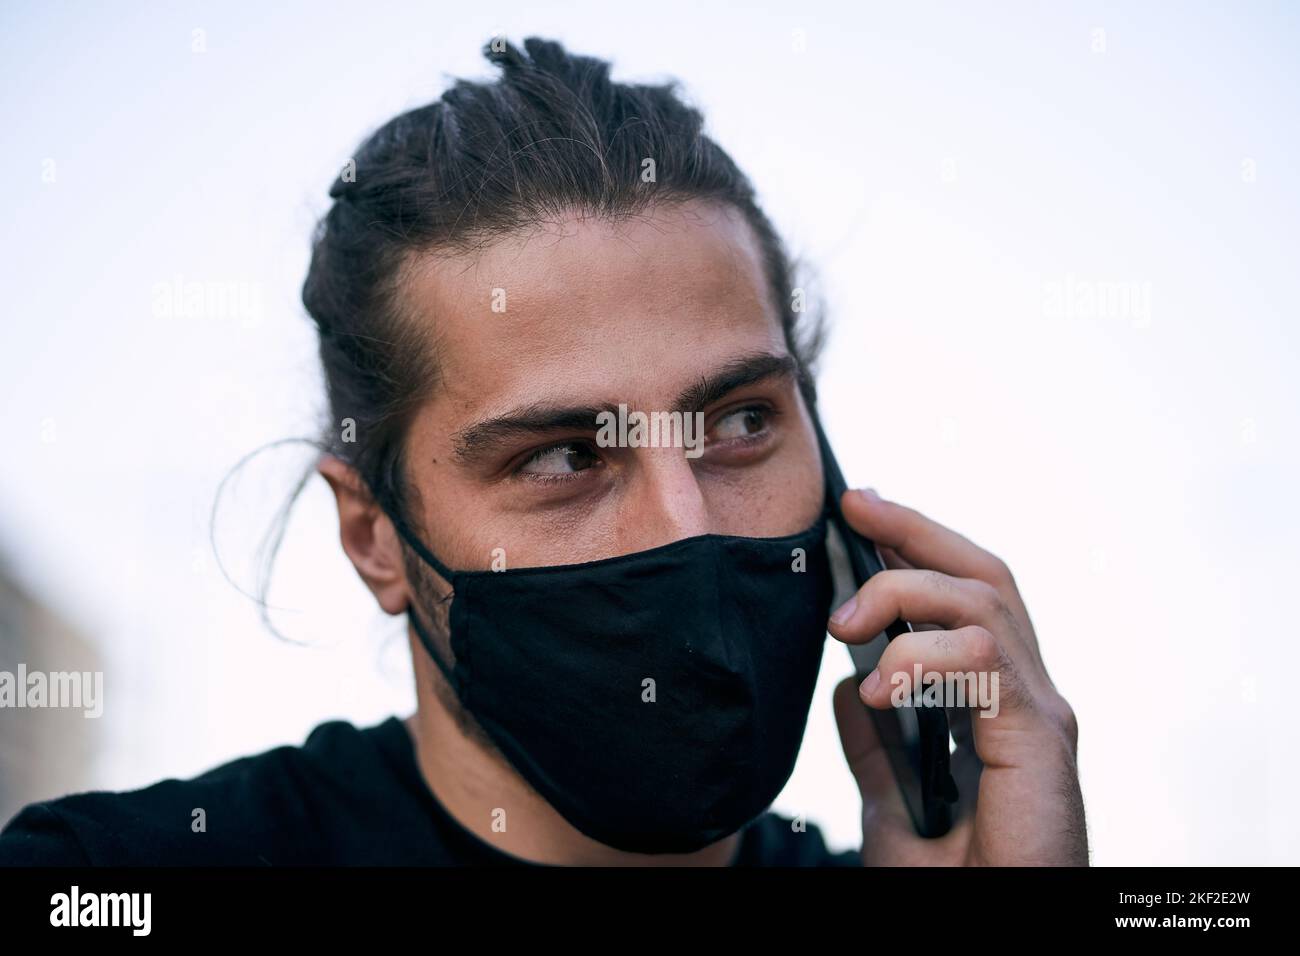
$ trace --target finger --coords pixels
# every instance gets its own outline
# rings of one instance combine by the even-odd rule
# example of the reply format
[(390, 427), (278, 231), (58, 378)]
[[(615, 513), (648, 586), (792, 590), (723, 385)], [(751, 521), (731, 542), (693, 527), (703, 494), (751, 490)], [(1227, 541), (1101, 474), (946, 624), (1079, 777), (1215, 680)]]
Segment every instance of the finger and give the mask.
[(909, 817), (885, 750), (876, 731), (872, 718), (858, 695), (858, 677), (852, 676), (841, 681), (834, 690), (833, 703), (844, 754), (864, 802), (864, 841), (868, 839), (868, 824), (877, 838), (882, 830), (900, 835), (914, 835)]
[(992, 586), (1001, 595), (1004, 614), (1039, 666), (1043, 666), (1037, 638), (1027, 610), (1011, 572), (1003, 561), (959, 534), (907, 507), (883, 499), (872, 489), (846, 492), (841, 501), (842, 510), (851, 525), (876, 542), (883, 555), (887, 548), (912, 567), (936, 570), (955, 577), (981, 581)]
[[(978, 785), (978, 771), (973, 779), (967, 774), (958, 775), (958, 786), (967, 781), (969, 800), (964, 797), (951, 830), (941, 838), (923, 839), (915, 831), (887, 754), (882, 745), (871, 714), (858, 695), (858, 678), (854, 676), (843, 680), (834, 688), (833, 701), (843, 749), (863, 800), (863, 860), (868, 865), (903, 866), (959, 865), (969, 844)], [(960, 767), (954, 763), (954, 774), (960, 773)]]
[(941, 692), (941, 704), (946, 707), (969, 707), (980, 715), (971, 721), (975, 747), (982, 760), (988, 757), (980, 748), (982, 735), (994, 727), (1014, 729), (1034, 726), (1036, 714), (1022, 688), (1015, 663), (992, 632), (975, 624), (952, 631), (908, 632), (891, 641), (880, 657), (876, 670), (863, 681), (858, 692), (864, 703), (879, 709), (916, 703), (935, 675), (941, 678), (941, 685), (928, 693)]
[(914, 566), (901, 557), (897, 552), (890, 548), (885, 546), (877, 546), (886, 568), (893, 569), (913, 569)]
[(851, 526), (881, 546), (888, 548), (913, 567), (934, 569), (955, 577), (972, 578), (1000, 587), (1011, 583), (1010, 572), (1001, 560), (962, 536), (910, 508), (881, 498), (872, 490), (845, 492), (841, 502), (842, 512)]
[(1017, 622), (1009, 614), (998, 591), (987, 583), (972, 579), (955, 578), (936, 570), (894, 569), (876, 573), (832, 615), (827, 628), (833, 636), (847, 643), (861, 643), (872, 639), (898, 618), (922, 624), (937, 624), (947, 629), (956, 629), (975, 624), (993, 630), (1010, 630), (1013, 637), (1019, 630)]
[[(878, 550), (886, 569), (899, 569), (914, 570), (913, 566), (902, 558), (893, 550), (884, 546), (878, 546)], [(925, 623), (911, 623), (914, 630), (937, 630), (942, 629), (941, 625)]]

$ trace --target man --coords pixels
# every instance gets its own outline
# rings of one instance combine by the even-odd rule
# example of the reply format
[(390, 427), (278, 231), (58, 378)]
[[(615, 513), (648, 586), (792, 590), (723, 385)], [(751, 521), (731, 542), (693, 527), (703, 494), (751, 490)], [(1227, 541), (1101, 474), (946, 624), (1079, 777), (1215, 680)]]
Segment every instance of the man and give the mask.
[[(332, 415), (319, 470), (336, 494), (343, 548), (382, 609), (408, 616), (418, 692), (417, 713), (362, 730), (338, 721), (317, 728), (305, 745), (242, 759), (189, 781), (166, 781), (133, 793), (78, 795), (26, 808), (0, 837), (0, 862), (706, 865), (1087, 863), (1086, 835), (1075, 766), (1075, 718), (1048, 678), (1027, 613), (1004, 564), (960, 536), (872, 493), (850, 492), (841, 504), (849, 524), (883, 546), (889, 565), (831, 617), (825, 482), (813, 421), (813, 331), (801, 327), (788, 261), (748, 182), (669, 88), (611, 83), (606, 64), (531, 38), (522, 50), (493, 40), (486, 54), (503, 72), (494, 83), (456, 83), (438, 102), (396, 118), (370, 138), (331, 189), (336, 202), (319, 229), (303, 301), (317, 323)], [(998, 673), (997, 716), (958, 722), (963, 805), (951, 832), (931, 841), (915, 836), (865, 707), (890, 707), (891, 675), (924, 671)], [(765, 810), (793, 769), (826, 636), (863, 644), (899, 617), (930, 627), (896, 639), (866, 681), (845, 680), (834, 694), (840, 736), (864, 800), (862, 853), (829, 854), (819, 832)]]

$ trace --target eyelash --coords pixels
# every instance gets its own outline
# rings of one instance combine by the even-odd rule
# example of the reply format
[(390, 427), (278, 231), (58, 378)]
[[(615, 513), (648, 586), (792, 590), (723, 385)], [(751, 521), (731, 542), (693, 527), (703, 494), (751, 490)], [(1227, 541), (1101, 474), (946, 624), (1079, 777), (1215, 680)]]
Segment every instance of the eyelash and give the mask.
[[(523, 469), (557, 449), (574, 446), (583, 446), (595, 452), (600, 452), (593, 443), (585, 439), (558, 442), (538, 449), (528, 455), (513, 469), (512, 476), (521, 480), (546, 485), (562, 484), (582, 479), (585, 472), (591, 469), (565, 474), (538, 474), (525, 472)], [(764, 428), (759, 432), (725, 440), (726, 445), (732, 447), (747, 447), (760, 443), (768, 438), (771, 424), (781, 413), (767, 403), (752, 403), (727, 411), (718, 417), (718, 422), (733, 415), (754, 411), (764, 415)]]
[(545, 447), (528, 456), (514, 471), (514, 475), (522, 480), (549, 485), (559, 483), (565, 483), (580, 479), (587, 468), (582, 471), (564, 474), (540, 474), (524, 472), (525, 467), (557, 449), (572, 446), (586, 446), (594, 450), (595, 446), (585, 440), (562, 442)]
[(763, 428), (757, 433), (743, 435), (735, 438), (725, 439), (723, 443), (725, 447), (748, 447), (767, 440), (773, 422), (779, 417), (780, 413), (777, 409), (764, 403), (759, 403), (742, 406), (720, 415), (718, 421), (737, 415), (752, 411), (761, 413), (763, 417)]

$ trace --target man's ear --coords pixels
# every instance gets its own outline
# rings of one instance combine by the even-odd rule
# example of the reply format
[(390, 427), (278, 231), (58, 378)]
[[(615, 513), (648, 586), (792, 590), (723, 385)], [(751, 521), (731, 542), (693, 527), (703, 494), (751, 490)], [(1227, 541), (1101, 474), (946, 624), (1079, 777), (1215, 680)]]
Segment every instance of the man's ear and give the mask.
[(394, 615), (407, 610), (411, 593), (404, 566), (398, 537), (390, 520), (378, 506), (355, 470), (336, 456), (323, 455), (317, 466), (318, 471), (326, 480), (335, 494), (339, 516), (341, 543), (346, 554), (385, 612)]

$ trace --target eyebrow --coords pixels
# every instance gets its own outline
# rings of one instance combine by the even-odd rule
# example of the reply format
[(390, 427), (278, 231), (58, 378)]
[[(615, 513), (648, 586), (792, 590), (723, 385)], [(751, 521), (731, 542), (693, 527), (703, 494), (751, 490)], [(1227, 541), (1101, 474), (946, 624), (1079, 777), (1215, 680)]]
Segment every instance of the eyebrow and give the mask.
[[(558, 431), (596, 432), (599, 414), (606, 412), (618, 415), (617, 403), (580, 406), (566, 406), (538, 401), (465, 427), (452, 436), (455, 457), (463, 463), (471, 463), (488, 455), (497, 447), (521, 436), (539, 436)], [(792, 355), (761, 352), (739, 356), (682, 390), (669, 411), (688, 413), (699, 412), (739, 388), (771, 380), (796, 378), (800, 367)]]

